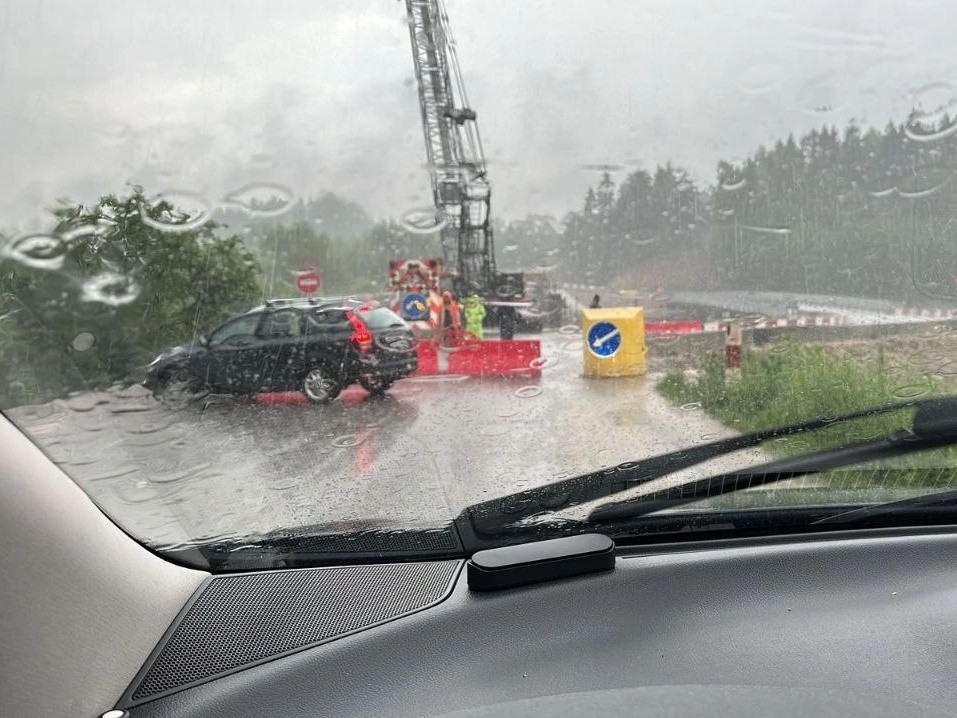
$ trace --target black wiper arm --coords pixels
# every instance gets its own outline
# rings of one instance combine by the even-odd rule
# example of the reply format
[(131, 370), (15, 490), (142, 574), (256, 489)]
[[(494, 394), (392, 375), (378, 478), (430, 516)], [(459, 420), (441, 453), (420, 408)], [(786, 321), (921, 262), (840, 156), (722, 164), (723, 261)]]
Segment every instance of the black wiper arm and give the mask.
[[(814, 431), (836, 424), (922, 406), (939, 400), (928, 399), (887, 404), (835, 417), (825, 417), (767, 430), (720, 440), (592, 472), (472, 505), (463, 510), (455, 522), (461, 533), (472, 532), (479, 535), (497, 535), (503, 527), (535, 515), (564, 509), (623, 492), (672, 473), (720, 456), (756, 446), (771, 439)], [(951, 399), (951, 413), (957, 416), (957, 397)]]
[[(847, 526), (864, 524), (876, 518), (923, 509), (934, 510), (934, 507), (942, 507), (946, 504), (957, 504), (957, 490), (952, 490), (936, 491), (895, 501), (891, 501), (852, 509), (831, 515), (813, 522), (812, 525)], [(946, 511), (951, 517), (955, 516), (953, 510)]]
[[(604, 521), (636, 517), (699, 500), (843, 467), (945, 446), (957, 443), (957, 396), (918, 401), (912, 430), (901, 431), (882, 439), (770, 462), (747, 469), (691, 481), (619, 504), (599, 507), (589, 515), (589, 520)], [(875, 512), (885, 506), (891, 512), (895, 504), (917, 503), (918, 498), (902, 502), (893, 502), (859, 510)], [(838, 523), (841, 515), (847, 517), (858, 512), (852, 511), (822, 520), (817, 523)]]

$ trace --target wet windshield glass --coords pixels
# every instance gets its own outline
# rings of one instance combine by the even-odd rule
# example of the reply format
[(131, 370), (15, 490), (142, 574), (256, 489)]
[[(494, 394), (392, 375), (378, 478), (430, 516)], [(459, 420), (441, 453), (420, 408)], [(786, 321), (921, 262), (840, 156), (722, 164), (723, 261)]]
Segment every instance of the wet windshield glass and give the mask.
[[(948, 3), (719, 3), (378, 1), (269, 3), (70, 4), (8, 3), (0, 43), (0, 409), (132, 536), (161, 549), (289, 532), (376, 533), (384, 547), (406, 529), (443, 527), (467, 507), (588, 472), (771, 427), (954, 392), (957, 361), (957, 73), (951, 35), (957, 9)], [(874, 503), (956, 485), (957, 454), (946, 447), (683, 506), (681, 512)], [(649, 490), (771, 460), (875, 439), (910, 426), (913, 410), (901, 410), (775, 439), (656, 480)], [(594, 509), (562, 512), (570, 497), (559, 491), (532, 511), (504, 506), (547, 534)]]

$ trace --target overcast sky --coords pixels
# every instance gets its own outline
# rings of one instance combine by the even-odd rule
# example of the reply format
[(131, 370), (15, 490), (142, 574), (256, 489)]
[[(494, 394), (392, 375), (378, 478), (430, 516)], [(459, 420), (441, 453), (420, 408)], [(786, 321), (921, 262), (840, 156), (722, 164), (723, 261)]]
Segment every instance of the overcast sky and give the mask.
[[(0, 0), (0, 227), (28, 227), (57, 196), (85, 199), (139, 182), (151, 192), (175, 189), (198, 193), (213, 205), (236, 187), (255, 182), (278, 183), (305, 197), (329, 189), (361, 203), (377, 217), (395, 216), (430, 199), (404, 6), (398, 0), (149, 2)], [(598, 178), (594, 165), (620, 166), (625, 171), (671, 161), (689, 168), (700, 183), (711, 183), (717, 160), (743, 158), (758, 145), (826, 123), (903, 121), (911, 106), (953, 104), (957, 74), (957, 3), (910, 0), (903, 2), (780, 1), (564, 1), (447, 0), (461, 63), (489, 156), (495, 212), (510, 219), (534, 212), (560, 213), (579, 206), (584, 189)]]

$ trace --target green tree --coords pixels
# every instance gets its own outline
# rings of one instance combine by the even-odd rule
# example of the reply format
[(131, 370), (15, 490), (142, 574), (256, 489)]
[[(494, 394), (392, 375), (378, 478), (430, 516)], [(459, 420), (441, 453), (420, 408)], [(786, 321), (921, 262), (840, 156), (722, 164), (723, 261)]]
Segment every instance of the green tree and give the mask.
[(0, 264), (0, 402), (3, 406), (62, 395), (74, 390), (138, 381), (143, 375), (145, 365), (164, 347), (190, 341), (234, 312), (245, 311), (261, 294), (258, 263), (237, 236), (217, 236), (214, 223), (191, 217), (166, 202), (151, 203), (138, 187), (127, 197), (103, 196), (96, 205), (61, 207), (53, 211), (54, 225), (50, 233), (4, 241)]

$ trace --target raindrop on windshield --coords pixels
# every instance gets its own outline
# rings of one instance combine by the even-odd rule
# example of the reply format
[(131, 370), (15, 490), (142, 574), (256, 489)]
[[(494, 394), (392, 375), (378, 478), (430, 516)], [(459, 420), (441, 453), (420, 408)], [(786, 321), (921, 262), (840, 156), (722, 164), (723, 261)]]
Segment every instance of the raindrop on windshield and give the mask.
[(912, 91), (912, 104), (917, 108), (904, 126), (904, 134), (912, 141), (923, 143), (935, 142), (953, 135), (957, 130), (957, 87), (949, 82), (934, 82)]
[(90, 350), (95, 344), (95, 338), (93, 334), (89, 332), (79, 332), (74, 338), (71, 345), (74, 350), (78, 352), (84, 352)]
[(934, 374), (942, 376), (957, 376), (957, 359), (952, 359), (938, 366)]
[(52, 270), (59, 270), (63, 264), (68, 245), (61, 236), (50, 234), (34, 234), (17, 239), (4, 250), (4, 254), (10, 258), (24, 265), (39, 269)]
[(806, 82), (797, 93), (796, 100), (798, 107), (805, 113), (816, 115), (825, 115), (844, 108), (848, 100), (848, 93), (837, 73), (824, 73), (813, 78)]
[(133, 131), (130, 125), (120, 122), (104, 122), (97, 125), (98, 131), (100, 135), (106, 143), (114, 145), (121, 145), (126, 143), (133, 137)]
[[(140, 215), (144, 224), (160, 231), (173, 233), (193, 230), (203, 225), (210, 219), (212, 208), (208, 199), (196, 193), (177, 190), (167, 190), (155, 196), (149, 205), (141, 204), (140, 209)], [(172, 209), (157, 210), (157, 206), (163, 202), (167, 203)]]
[(224, 203), (238, 207), (242, 209), (251, 215), (261, 217), (272, 217), (281, 215), (290, 209), (295, 200), (295, 193), (286, 186), (276, 183), (262, 182), (264, 183), (251, 183), (229, 193), (224, 198)]
[(119, 306), (131, 303), (136, 299), (139, 293), (139, 286), (129, 278), (123, 275), (111, 272), (104, 272), (93, 277), (84, 282), (81, 297), (83, 301), (103, 303), (112, 306)]
[(164, 430), (172, 426), (176, 421), (175, 417), (164, 417), (128, 427), (123, 430), (127, 433), (137, 435), (144, 435), (156, 433)]
[(928, 393), (930, 390), (930, 386), (926, 384), (914, 384), (910, 385), (906, 385), (895, 388), (892, 393), (894, 397), (902, 399), (909, 399), (918, 397)]
[(116, 492), (120, 499), (126, 503), (139, 503), (156, 499), (159, 495), (159, 490), (155, 487), (150, 485), (147, 481), (142, 480), (124, 487), (117, 488)]
[(927, 164), (916, 168), (913, 174), (901, 179), (896, 189), (898, 196), (907, 199), (918, 199), (935, 194), (953, 180), (954, 172), (948, 168), (935, 165)]
[(167, 473), (154, 474), (150, 476), (149, 481), (154, 484), (162, 484), (178, 482), (193, 477), (199, 476), (212, 466), (207, 463), (200, 466)]
[(742, 93), (750, 95), (757, 95), (769, 93), (779, 88), (783, 83), (785, 73), (781, 66), (773, 63), (751, 63), (742, 71), (737, 74), (737, 87)]
[(425, 207), (407, 210), (401, 217), (401, 225), (408, 231), (417, 234), (429, 234), (441, 231), (448, 223), (448, 219), (433, 207)]
[(285, 479), (273, 484), (269, 484), (269, 488), (274, 491), (286, 491), (295, 488), (299, 483), (297, 479)]
[(581, 170), (605, 173), (620, 172), (626, 170), (624, 166), (619, 164), (603, 163), (596, 163), (592, 164), (586, 164), (581, 166)]
[(347, 448), (357, 446), (363, 442), (364, 438), (358, 435), (351, 434), (337, 437), (332, 442), (332, 446), (336, 448)]

